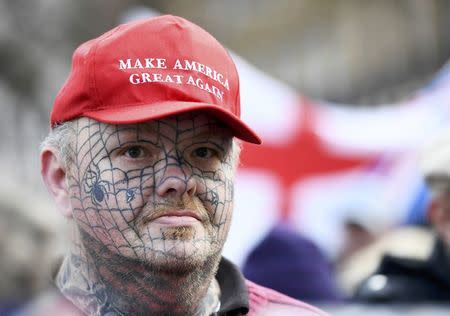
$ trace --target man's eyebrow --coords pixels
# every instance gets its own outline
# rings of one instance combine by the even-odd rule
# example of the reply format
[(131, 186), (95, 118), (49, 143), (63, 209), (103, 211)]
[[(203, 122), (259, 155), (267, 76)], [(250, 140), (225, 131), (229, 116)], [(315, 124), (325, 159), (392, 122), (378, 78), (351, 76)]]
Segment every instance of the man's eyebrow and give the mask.
[(209, 121), (211, 122), (206, 122), (202, 124), (196, 125), (193, 126), (193, 130), (195, 135), (208, 134), (220, 134), (225, 135), (232, 134), (230, 130), (226, 125), (219, 121)]
[(130, 134), (135, 133), (135, 134), (139, 132), (139, 127), (138, 127), (134, 125), (116, 125), (116, 127), (115, 132), (118, 133)]
[[(190, 138), (197, 139), (207, 139), (220, 140), (224, 140), (232, 136), (231, 132), (224, 128), (213, 128), (215, 129), (204, 130), (199, 132), (195, 132), (194, 130), (194, 134)], [(190, 137), (188, 136), (186, 135), (186, 137)]]
[(150, 124), (145, 124), (139, 123), (141, 124), (131, 125), (118, 126), (117, 132), (122, 134), (126, 136), (133, 135), (137, 136), (139, 139), (139, 135), (146, 135), (146, 136), (150, 135), (154, 135), (158, 133), (159, 133), (158, 129), (154, 126)]

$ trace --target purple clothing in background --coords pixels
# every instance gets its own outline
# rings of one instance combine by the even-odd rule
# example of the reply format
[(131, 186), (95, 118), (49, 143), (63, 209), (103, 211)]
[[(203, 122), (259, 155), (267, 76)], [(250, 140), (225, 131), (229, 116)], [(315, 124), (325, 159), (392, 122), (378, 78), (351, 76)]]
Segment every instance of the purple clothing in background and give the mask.
[(246, 278), (259, 284), (273, 289), (297, 299), (308, 302), (337, 302), (341, 300), (342, 296), (337, 289), (332, 268), (326, 258), (315, 244), (311, 241), (305, 238), (286, 225), (280, 224), (273, 228), (265, 238), (252, 251), (249, 255), (244, 265), (243, 272)]

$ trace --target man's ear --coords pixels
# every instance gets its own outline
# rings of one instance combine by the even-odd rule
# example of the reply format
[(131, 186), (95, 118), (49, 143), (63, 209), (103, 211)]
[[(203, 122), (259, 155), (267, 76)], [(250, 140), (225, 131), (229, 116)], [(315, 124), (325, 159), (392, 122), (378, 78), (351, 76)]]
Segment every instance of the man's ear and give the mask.
[(41, 153), (41, 174), (45, 184), (57, 207), (65, 217), (72, 218), (72, 212), (69, 193), (66, 178), (66, 170), (64, 164), (60, 159), (55, 150), (51, 148), (44, 148)]

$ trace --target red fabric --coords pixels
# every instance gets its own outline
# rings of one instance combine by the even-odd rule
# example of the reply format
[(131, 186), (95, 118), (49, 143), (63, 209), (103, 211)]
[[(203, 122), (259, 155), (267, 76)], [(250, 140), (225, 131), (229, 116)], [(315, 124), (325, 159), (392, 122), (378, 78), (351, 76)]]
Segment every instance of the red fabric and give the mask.
[[(250, 281), (246, 280), (246, 285), (248, 290), (249, 302), (249, 311), (248, 316), (255, 316), (268, 309), (273, 304), (280, 304), (295, 307), (297, 313), (300, 309), (301, 314), (296, 313), (295, 315), (302, 316), (327, 316), (326, 313), (310, 305), (292, 298), (270, 289), (256, 284)], [(68, 300), (61, 296), (58, 291), (47, 296), (36, 302), (23, 311), (21, 315), (28, 316), (42, 316), (53, 315), (76, 316), (83, 316), (84, 314), (79, 310)]]
[(316, 176), (338, 172), (371, 164), (378, 158), (378, 156), (369, 154), (350, 155), (337, 153), (330, 150), (322, 141), (315, 130), (315, 121), (318, 115), (313, 106), (303, 99), (299, 105), (303, 107), (303, 111), (298, 128), (287, 143), (275, 144), (265, 143), (259, 147), (252, 144), (244, 144), (240, 160), (240, 168), (250, 170), (261, 170), (275, 176), (281, 187), (279, 200), (282, 205), (279, 205), (280, 217), (285, 220), (290, 220), (293, 214), (292, 195), (292, 191), (300, 182)]
[[(313, 315), (322, 316), (327, 316), (327, 314), (319, 309), (308, 304), (292, 298), (271, 289), (263, 287), (252, 282), (246, 279), (246, 284), (248, 289), (249, 301), (249, 313), (246, 315), (253, 316), (257, 315), (261, 312), (268, 308), (272, 304), (279, 304), (291, 306), (304, 311), (304, 315), (313, 316)], [(297, 315), (302, 316), (302, 313)]]
[(195, 110), (206, 110), (223, 120), (235, 132), (235, 136), (254, 143), (261, 143), (260, 139), (240, 118), (240, 101), (239, 78), (235, 64), (226, 50), (215, 38), (198, 26), (180, 17), (166, 15), (121, 25), (98, 37), (83, 44), (74, 52), (71, 72), (66, 82), (56, 97), (51, 116), (51, 126), (82, 116), (89, 117), (105, 123), (118, 124), (137, 123)]

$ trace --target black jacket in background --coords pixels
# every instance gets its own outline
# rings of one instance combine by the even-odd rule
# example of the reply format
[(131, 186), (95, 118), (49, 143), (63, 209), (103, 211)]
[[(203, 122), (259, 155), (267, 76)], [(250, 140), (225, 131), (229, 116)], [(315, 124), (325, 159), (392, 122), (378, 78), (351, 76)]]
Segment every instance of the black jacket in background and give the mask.
[(426, 261), (414, 259), (401, 258), (389, 255), (384, 256), (376, 273), (363, 281), (356, 291), (353, 300), (364, 303), (410, 303), (445, 302), (450, 303), (450, 258), (446, 252), (443, 242), (438, 239), (435, 243), (431, 256)]

